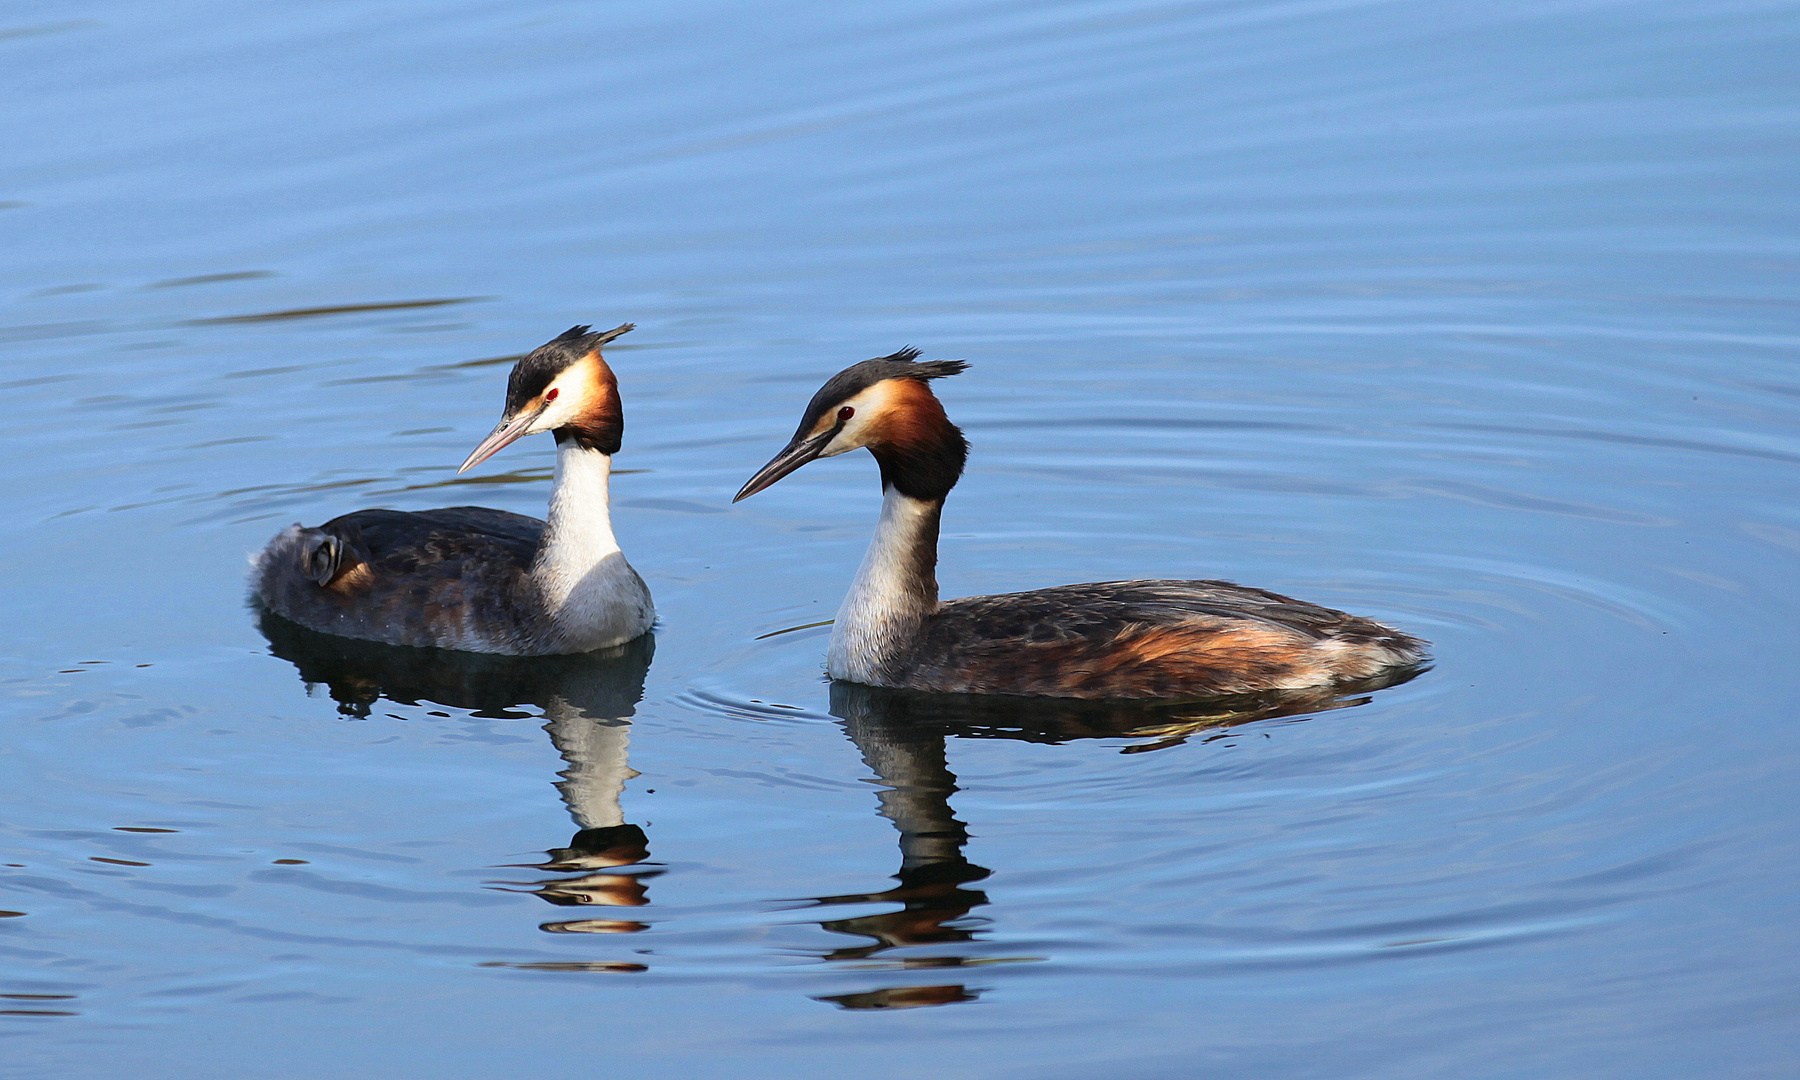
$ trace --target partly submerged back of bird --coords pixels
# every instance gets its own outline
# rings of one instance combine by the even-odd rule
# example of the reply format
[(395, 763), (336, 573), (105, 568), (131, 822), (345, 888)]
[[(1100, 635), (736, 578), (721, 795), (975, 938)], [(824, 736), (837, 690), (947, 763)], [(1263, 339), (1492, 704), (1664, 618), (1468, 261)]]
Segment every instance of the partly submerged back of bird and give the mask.
[(369, 509), (344, 515), (317, 527), (291, 526), (275, 537), (257, 558), (253, 578), (256, 596), (267, 609), (309, 629), (356, 639), (480, 652), (525, 653), (528, 642), (518, 640), (520, 629), (544, 622), (541, 602), (535, 602), (528, 572), (545, 524), (529, 517), (476, 507), (459, 507), (416, 513)]

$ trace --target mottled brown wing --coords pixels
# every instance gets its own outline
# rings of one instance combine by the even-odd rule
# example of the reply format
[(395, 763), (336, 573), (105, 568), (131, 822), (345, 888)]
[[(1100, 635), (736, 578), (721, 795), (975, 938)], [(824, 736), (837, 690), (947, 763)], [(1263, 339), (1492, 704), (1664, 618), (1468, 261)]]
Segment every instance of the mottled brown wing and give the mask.
[(1334, 681), (1338, 674), (1320, 666), (1360, 647), (1374, 646), (1369, 662), (1351, 662), (1341, 677), (1361, 677), (1364, 668), (1393, 662), (1382, 651), (1394, 646), (1419, 647), (1422, 643), (1372, 621), (1267, 591), (1220, 581), (1141, 580), (1072, 585), (1023, 593), (963, 598), (945, 603), (929, 622), (906, 677), (909, 687), (955, 692), (1008, 693), (1087, 698), (1157, 698), (1245, 692)]
[(1320, 639), (1332, 628), (1357, 617), (1272, 592), (1226, 582), (1146, 579), (1069, 585), (1021, 593), (968, 597), (945, 602), (941, 607), (940, 624), (967, 632), (978, 629), (987, 636), (1042, 643), (1108, 639), (1121, 625), (1132, 624), (1148, 627), (1180, 627), (1207, 616), (1236, 620), (1251, 619)]

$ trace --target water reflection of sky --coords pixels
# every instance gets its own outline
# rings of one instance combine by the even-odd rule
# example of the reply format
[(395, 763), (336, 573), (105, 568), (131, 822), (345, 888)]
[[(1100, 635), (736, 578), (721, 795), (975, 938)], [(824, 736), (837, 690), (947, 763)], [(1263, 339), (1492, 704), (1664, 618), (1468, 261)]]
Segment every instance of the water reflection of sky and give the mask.
[[(780, 7), (398, 3), (353, 6), (25, 5), (0, 19), (0, 305), (0, 482), (11, 635), (0, 672), (0, 1046), (21, 1077), (110, 1075), (125, 1054), (145, 1076), (500, 1074), (604, 1029), (608, 1065), (639, 1076), (1000, 1076), (1666, 1077), (1780, 1075), (1791, 1058), (1791, 623), (1800, 515), (1794, 508), (1794, 11), (1774, 2), (791, 4)], [(974, 365), (941, 389), (976, 451), (945, 520), (947, 594), (1145, 575), (1225, 576), (1384, 617), (1438, 641), (1439, 668), (1360, 707), (1226, 724), (1168, 718), (1121, 732), (1092, 717), (963, 714), (894, 726), (891, 708), (835, 699), (817, 677), (822, 627), (849, 576), (874, 513), (872, 469), (846, 458), (729, 509), (823, 374), (907, 343)], [(522, 444), (462, 479), (453, 468), (494, 419), (509, 359), (575, 321), (641, 324), (612, 354), (629, 410), (617, 524), (664, 617), (648, 668), (472, 676), (283, 652), (242, 609), (242, 560), (278, 527), (367, 505), (543, 507), (549, 447)]]

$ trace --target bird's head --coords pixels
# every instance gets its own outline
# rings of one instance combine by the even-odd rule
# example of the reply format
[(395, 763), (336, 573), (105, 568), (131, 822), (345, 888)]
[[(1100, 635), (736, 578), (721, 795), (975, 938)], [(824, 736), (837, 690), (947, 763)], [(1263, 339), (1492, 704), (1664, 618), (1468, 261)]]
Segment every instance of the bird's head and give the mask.
[(919, 350), (907, 348), (888, 356), (860, 362), (837, 373), (813, 396), (790, 443), (745, 484), (733, 501), (738, 501), (760, 492), (815, 458), (836, 456), (866, 446), (881, 463), (884, 484), (915, 498), (942, 499), (960, 475), (966, 455), (966, 443), (959, 429), (949, 421), (928, 382), (962, 372), (967, 365), (961, 360), (918, 361)]
[(624, 424), (615, 375), (602, 357), (600, 347), (634, 328), (629, 322), (606, 332), (589, 332), (589, 326), (577, 326), (532, 351), (515, 365), (510, 375), (502, 420), (458, 468), (463, 473), (523, 436), (549, 431), (610, 456), (619, 449)]

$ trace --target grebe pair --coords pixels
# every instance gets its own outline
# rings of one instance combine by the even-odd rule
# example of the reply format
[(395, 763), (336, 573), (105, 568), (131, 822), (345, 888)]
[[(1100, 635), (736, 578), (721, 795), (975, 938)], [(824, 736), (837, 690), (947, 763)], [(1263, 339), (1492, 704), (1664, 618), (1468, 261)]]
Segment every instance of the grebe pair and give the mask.
[[(879, 464), (885, 499), (874, 539), (833, 627), (826, 671), (835, 679), (897, 689), (1093, 699), (1168, 699), (1340, 685), (1426, 660), (1426, 642), (1368, 619), (1228, 582), (1154, 579), (1084, 584), (939, 602), (935, 574), (940, 510), (963, 470), (968, 445), (932, 391), (930, 381), (964, 371), (962, 361), (922, 361), (908, 349), (841, 370), (814, 395), (791, 442), (749, 480), (733, 501), (758, 493), (812, 460), (867, 447)], [(295, 525), (275, 538), (256, 560), (256, 593), (267, 609), (313, 630), (387, 643), (519, 655), (574, 654), (616, 645), (648, 631), (655, 616), (648, 591), (620, 551), (611, 529), (607, 483), (623, 424), (615, 377), (601, 356), (601, 346), (633, 328), (627, 324), (601, 334), (575, 327), (523, 358), (511, 373), (502, 421), (458, 469), (464, 472), (522, 436), (551, 431), (559, 455), (548, 522), (479, 506), (415, 512), (365, 509), (310, 529)]]

